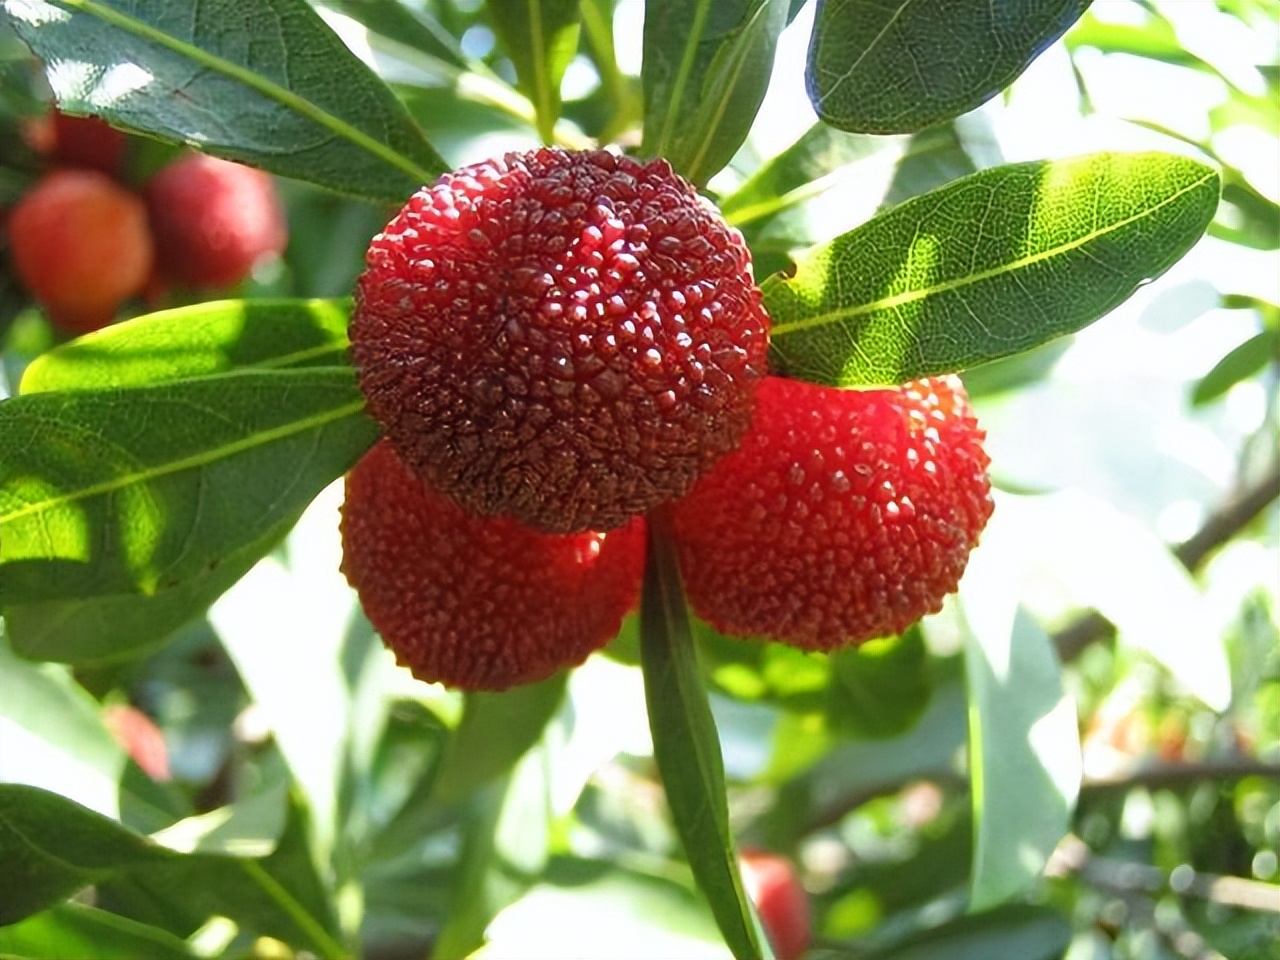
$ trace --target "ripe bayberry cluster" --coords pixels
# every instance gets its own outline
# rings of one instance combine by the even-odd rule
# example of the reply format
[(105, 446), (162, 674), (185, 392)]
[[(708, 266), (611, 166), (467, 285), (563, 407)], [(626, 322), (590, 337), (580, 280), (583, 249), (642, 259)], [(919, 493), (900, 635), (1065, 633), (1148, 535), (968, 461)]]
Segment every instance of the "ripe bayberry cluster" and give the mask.
[(128, 141), (126, 135), (97, 119), (73, 117), (56, 112), (27, 130), (29, 143), (43, 157), (47, 167), (34, 187), (23, 195), (6, 218), (7, 244), (17, 277), (54, 323), (69, 333), (85, 333), (110, 323), (126, 300), (145, 294), (153, 299), (170, 287), (225, 288), (243, 281), (258, 262), (281, 253), (288, 239), (284, 216), (271, 179), (261, 171), (199, 154), (187, 154), (153, 175), (138, 193), (124, 182)]
[(660, 511), (675, 540), (690, 602), (697, 613), (725, 633), (827, 650), (902, 631), (953, 591), (992, 508), (982, 438), (958, 379), (936, 378), (878, 391), (838, 390), (767, 376), (768, 324), (744, 240), (666, 161), (545, 149), (466, 167), (419, 190), (371, 243), (349, 331), (360, 384), (386, 438), (349, 474), (342, 523), (345, 573), (384, 640), (417, 677), (466, 689), (499, 689), (544, 678), (606, 644), (637, 600), (644, 562), (646, 517)]

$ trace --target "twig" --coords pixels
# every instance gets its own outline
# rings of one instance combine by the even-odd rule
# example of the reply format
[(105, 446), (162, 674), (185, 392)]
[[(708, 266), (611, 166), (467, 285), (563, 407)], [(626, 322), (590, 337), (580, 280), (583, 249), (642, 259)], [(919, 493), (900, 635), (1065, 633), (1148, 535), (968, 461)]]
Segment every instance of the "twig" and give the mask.
[(1086, 778), (1082, 784), (1081, 793), (1119, 792), (1138, 787), (1153, 789), (1174, 788), (1211, 780), (1237, 780), (1251, 776), (1255, 776), (1280, 780), (1280, 762), (1269, 762), (1249, 757), (1233, 756), (1207, 759), (1197, 762), (1140, 764), (1111, 776)]
[(1120, 895), (1137, 892), (1156, 894), (1168, 892), (1230, 907), (1272, 913), (1280, 913), (1280, 885), (1231, 876), (1199, 873), (1184, 865), (1169, 875), (1155, 866), (1094, 855), (1079, 837), (1069, 833), (1054, 851), (1045, 869), (1047, 876), (1063, 877), (1074, 874), (1096, 888)]
[[(1207, 519), (1189, 539), (1173, 548), (1172, 553), (1193, 573), (1213, 551), (1230, 540), (1272, 503), (1280, 498), (1280, 465), (1276, 465), (1259, 481), (1243, 488)], [(1055, 634), (1054, 643), (1062, 662), (1074, 660), (1089, 646), (1112, 635), (1115, 629), (1112, 623), (1096, 611), (1089, 611)]]

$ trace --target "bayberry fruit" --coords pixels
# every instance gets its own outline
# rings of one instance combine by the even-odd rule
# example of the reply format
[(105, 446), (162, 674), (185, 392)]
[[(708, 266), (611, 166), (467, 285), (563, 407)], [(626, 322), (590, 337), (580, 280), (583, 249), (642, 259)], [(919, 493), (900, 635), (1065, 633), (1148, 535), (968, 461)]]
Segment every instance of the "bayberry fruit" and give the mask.
[(719, 630), (730, 635), (778, 639), (808, 649), (825, 650), (897, 633), (923, 616), (939, 610), (944, 597), (955, 589), (992, 508), (983, 433), (972, 415), (962, 386), (956, 378), (927, 379), (890, 389), (842, 390), (771, 377), (759, 392), (759, 412), (740, 448), (726, 457), (670, 510), (687, 594), (695, 611)]
[(97, 171), (68, 169), (49, 173), (15, 205), (7, 225), (13, 264), (18, 277), (54, 323), (73, 333), (88, 332), (110, 323), (121, 303), (141, 290), (152, 268), (153, 247), (142, 200)]
[(678, 496), (741, 438), (751, 420), (754, 393), (765, 372), (768, 321), (752, 278), (750, 255), (740, 235), (663, 160), (641, 162), (602, 151), (578, 152), (544, 149), (466, 167), (419, 190), (371, 243), (351, 325), (353, 353), (368, 404), (405, 463), (428, 483), (476, 514), (511, 516), (547, 533), (616, 529), (638, 514)]
[(344, 574), (358, 593), (367, 616), (400, 662), (419, 679), (468, 690), (497, 690), (544, 679), (561, 669), (577, 664), (617, 635), (623, 616), (636, 604), (643, 567), (644, 525), (641, 519), (608, 534), (590, 532), (564, 536), (539, 533), (508, 518), (475, 517), (422, 483), (398, 459), (389, 443), (381, 441), (348, 473), (341, 525)]
[(287, 243), (287, 228), (284, 213), (271, 178), (262, 171), (206, 155), (192, 154), (165, 167), (148, 182), (144, 193), (156, 241), (160, 273), (166, 282), (193, 288), (219, 288), (233, 286), (245, 279), (259, 262), (279, 254)]
[(75, 117), (56, 110), (48, 115), (33, 121), (26, 127), (26, 138), (32, 148), (56, 164), (80, 168), (93, 169), (111, 176), (119, 174), (127, 140), (125, 134), (94, 117)]
[(739, 857), (740, 872), (747, 895), (754, 905), (778, 960), (800, 960), (809, 944), (811, 935), (811, 916), (807, 895), (790, 861), (778, 855), (756, 850), (743, 850)]

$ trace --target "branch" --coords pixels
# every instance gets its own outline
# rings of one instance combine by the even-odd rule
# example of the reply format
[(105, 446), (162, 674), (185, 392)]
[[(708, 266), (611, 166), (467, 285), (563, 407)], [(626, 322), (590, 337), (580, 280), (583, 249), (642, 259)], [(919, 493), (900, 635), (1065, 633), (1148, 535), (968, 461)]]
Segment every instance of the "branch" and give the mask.
[(1280, 780), (1280, 762), (1269, 762), (1250, 757), (1229, 756), (1188, 763), (1149, 763), (1137, 765), (1130, 769), (1105, 777), (1088, 777), (1082, 783), (1081, 794), (1125, 791), (1137, 787), (1152, 789), (1170, 789), (1211, 780), (1237, 780), (1252, 776)]
[(1280, 913), (1280, 885), (1231, 876), (1200, 873), (1183, 864), (1168, 875), (1161, 869), (1147, 864), (1096, 856), (1079, 837), (1069, 833), (1054, 851), (1045, 870), (1047, 876), (1062, 877), (1075, 874), (1093, 887), (1122, 896), (1133, 893), (1159, 894), (1168, 892), (1230, 907), (1272, 913)]
[[(1215, 549), (1229, 541), (1280, 496), (1280, 465), (1276, 465), (1259, 481), (1240, 490), (1205, 521), (1201, 528), (1187, 540), (1172, 549), (1173, 554), (1193, 573)], [(1090, 611), (1069, 624), (1054, 635), (1054, 644), (1063, 663), (1074, 660), (1090, 645), (1114, 634), (1115, 626), (1097, 611)]]

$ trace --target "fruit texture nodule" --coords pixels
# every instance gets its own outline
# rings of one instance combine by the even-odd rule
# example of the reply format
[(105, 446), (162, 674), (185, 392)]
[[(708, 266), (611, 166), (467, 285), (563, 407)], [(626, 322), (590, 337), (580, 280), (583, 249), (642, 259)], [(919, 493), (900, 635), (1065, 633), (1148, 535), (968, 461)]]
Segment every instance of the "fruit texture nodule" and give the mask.
[(430, 485), (477, 515), (511, 517), (543, 532), (559, 534), (620, 528), (632, 518), (683, 494), (718, 458), (736, 447), (751, 421), (756, 390), (766, 372), (768, 320), (752, 275), (750, 254), (739, 233), (662, 159), (643, 162), (601, 151), (572, 152), (548, 148), (464, 167), (419, 190), (373, 241), (357, 289), (351, 332), (353, 356), (369, 406), (405, 465)]

